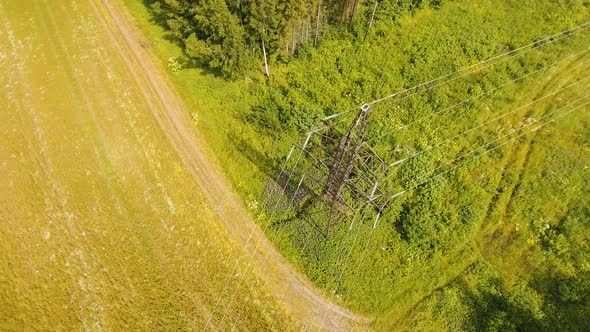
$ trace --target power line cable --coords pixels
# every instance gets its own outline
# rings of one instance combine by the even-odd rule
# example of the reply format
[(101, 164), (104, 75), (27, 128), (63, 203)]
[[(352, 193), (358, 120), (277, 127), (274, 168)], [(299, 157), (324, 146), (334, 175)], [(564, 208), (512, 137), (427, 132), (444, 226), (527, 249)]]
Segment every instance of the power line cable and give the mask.
[[(289, 207), (293, 206), (294, 201), (306, 175), (305, 173), (304, 173), (299, 181), (294, 193), (289, 203)], [(231, 330), (233, 331), (235, 327), (235, 325), (238, 321), (241, 315), (241, 313), (235, 317), (233, 324), (232, 322), (232, 325)], [(248, 296), (250, 296), (253, 290), (254, 286), (254, 284), (253, 284), (249, 287), (248, 292)], [(267, 222), (269, 223), (272, 221), (270, 220)]]
[[(205, 327), (206, 330), (211, 323), (212, 319), (215, 314), (227, 287), (230, 279), (235, 273), (239, 264), (239, 259), (236, 259), (236, 263), (233, 270), (231, 275), (227, 278), (223, 289), (209, 318)], [(240, 279), (236, 285), (233, 294), (234, 296), (237, 289), (249, 267), (261, 241), (260, 238), (252, 253), (249, 261)], [(303, 153), (303, 151), (298, 157), (295, 163), (291, 169), (290, 174), (282, 189), (283, 193), (285, 191), (289, 183), (290, 179), (294, 173), (296, 167)], [(243, 251), (245, 251), (255, 231), (255, 227), (253, 227), (246, 242), (243, 247)], [(282, 169), (279, 176), (281, 176), (284, 171), (286, 165), (289, 160), (294, 152), (294, 148), (292, 148)], [(233, 296), (232, 296), (226, 308), (222, 317), (221, 322), (223, 321), (226, 312), (229, 307), (233, 301)], [(278, 206), (279, 200), (276, 203), (270, 218), (274, 215), (274, 212)], [(264, 233), (269, 224), (268, 221), (263, 231)], [(260, 216), (256, 219), (259, 220)]]
[(558, 90), (539, 98), (534, 100), (511, 111), (502, 114), (477, 126), (473, 127), (458, 134), (454, 136), (436, 144), (424, 150), (422, 150), (413, 154), (408, 157), (399, 160), (389, 165), (392, 166), (397, 166), (420, 155), (424, 154), (446, 144), (455, 140), (469, 133), (488, 125), (489, 124), (501, 119), (511, 114), (513, 114), (519, 111), (557, 94), (563, 91), (590, 79), (590, 76), (588, 76), (574, 83), (568, 85)]
[[(342, 259), (342, 255), (345, 251), (347, 246), (344, 241), (343, 241), (340, 247), (339, 254), (332, 267), (332, 270), (329, 275), (333, 275), (336, 271), (338, 264), (341, 264)], [(329, 301), (332, 302), (336, 294), (339, 282), (339, 280), (342, 276), (343, 270), (346, 266), (343, 266), (342, 271), (336, 281), (336, 288), (330, 292), (331, 294)], [(356, 234), (350, 247), (349, 253), (345, 261), (347, 260), (351, 253), (357, 240), (358, 236), (360, 232), (360, 224), (356, 233)], [(362, 214), (360, 214), (359, 221), (362, 221), (364, 218), (368, 209), (366, 205), (362, 207)], [(322, 330), (324, 324), (328, 314), (328, 312), (326, 312), (323, 317), (320, 325), (319, 330)], [(345, 239), (347, 238), (352, 228), (353, 227), (349, 227), (346, 234)], [(350, 225), (352, 226), (352, 221)]]
[[(460, 156), (455, 158), (451, 163), (453, 163), (466, 157), (472, 154), (480, 149), (491, 145), (517, 132), (530, 126), (572, 105), (590, 96), (590, 93), (556, 110), (545, 115), (540, 118), (531, 120), (525, 125), (508, 133), (498, 137), (491, 141), (481, 145), (464, 154)], [(448, 164), (439, 166), (429, 173), (435, 173), (444, 166), (448, 166)], [(585, 106), (586, 104), (582, 105)]]
[[(272, 219), (276, 211), (280, 200), (278, 200), (276, 205), (271, 214), (257, 242), (250, 258), (242, 275), (231, 296), (229, 302), (223, 312), (222, 316), (221, 321), (223, 321), (234, 299), (238, 289), (239, 284), (243, 281), (245, 273), (248, 271), (260, 244)], [(304, 152), (301, 152), (292, 168), (289, 176), (283, 188), (283, 194), (286, 189), (289, 183), (290, 179), (293, 175), (298, 164)], [(265, 264), (268, 257), (268, 255), (264, 255), (264, 262)], [(305, 149), (305, 145), (303, 149)]]
[[(475, 64), (470, 65), (459, 69), (453, 72), (403, 90), (375, 100), (368, 103), (371, 106), (397, 96), (420, 88), (427, 85), (452, 76), (460, 72), (473, 68), (479, 67), (479, 66), (508, 55), (512, 55), (520, 51), (532, 46), (532, 48), (518, 55), (524, 54), (530, 51), (550, 44), (572, 35), (580, 31), (583, 31), (590, 27), (590, 22), (586, 22), (566, 30), (522, 46), (515, 49), (495, 56)], [(447, 80), (430, 88), (436, 87), (467, 75), (468, 73), (461, 76)], [(483, 68), (487, 68), (501, 62), (506, 61), (505, 59)]]
[(430, 177), (425, 180), (399, 192), (390, 196), (392, 200), (393, 199), (398, 197), (423, 185), (458, 168), (464, 165), (505, 145), (531, 132), (536, 131), (548, 124), (554, 122), (560, 118), (565, 116), (581, 108), (589, 105), (590, 103), (586, 103), (569, 111), (542, 124), (530, 130), (524, 132), (514, 137), (507, 141), (502, 143), (479, 154), (445, 171)]
[[(468, 72), (454, 78), (450, 78), (454, 75), (472, 68), (476, 68), (482, 65), (500, 58), (511, 55), (507, 58), (478, 69), (479, 70), (488, 68), (511, 59), (522, 55), (534, 50), (556, 42), (573, 35), (579, 32), (584, 31), (590, 27), (590, 22), (586, 22), (552, 35), (548, 36), (540, 40), (530, 43), (479, 62), (459, 69), (447, 74), (438, 77), (426, 82), (421, 83), (406, 89), (372, 101), (368, 103), (370, 105), (377, 104), (394, 97), (403, 95), (407, 93), (418, 89), (422, 87), (439, 81), (448, 78), (450, 79), (434, 85), (425, 90), (416, 92), (404, 97), (398, 101), (404, 100), (420, 93), (426, 92), (455, 80), (471, 74), (473, 72)], [(327, 121), (361, 108), (363, 105), (360, 105), (339, 113), (333, 114), (324, 118), (323, 121)], [(372, 108), (372, 112), (392, 104), (392, 102)], [(516, 53), (531, 46), (533, 47), (522, 53)]]
[[(487, 95), (504, 87), (508, 85), (524, 79), (556, 66), (560, 63), (571, 58), (575, 58), (581, 54), (588, 51), (590, 48), (586, 48), (586, 49), (569, 56), (563, 58), (548, 65), (534, 71), (502, 84), (492, 89), (490, 89), (480, 94), (466, 99), (462, 101), (449, 106), (435, 112), (422, 117), (404, 125), (400, 127), (396, 128), (397, 132), (404, 130), (412, 126), (436, 115), (440, 114), (463, 104), (467, 102), (475, 100)], [(381, 135), (377, 137), (370, 139), (365, 142), (370, 143), (379, 140), (394, 134), (393, 132), (389, 132)]]

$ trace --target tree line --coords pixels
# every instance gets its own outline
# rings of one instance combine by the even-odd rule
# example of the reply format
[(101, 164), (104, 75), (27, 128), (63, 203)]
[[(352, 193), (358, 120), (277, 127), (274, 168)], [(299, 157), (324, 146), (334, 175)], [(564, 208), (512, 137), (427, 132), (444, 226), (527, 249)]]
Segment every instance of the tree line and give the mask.
[(150, 6), (154, 13), (170, 31), (171, 37), (181, 44), (187, 58), (207, 67), (228, 78), (238, 78), (267, 60), (267, 54), (270, 61), (286, 61), (304, 45), (317, 46), (322, 39), (332, 36), (354, 38), (364, 37), (373, 19), (392, 22), (400, 15), (427, 5), (439, 6), (442, 0), (257, 0), (150, 0)]

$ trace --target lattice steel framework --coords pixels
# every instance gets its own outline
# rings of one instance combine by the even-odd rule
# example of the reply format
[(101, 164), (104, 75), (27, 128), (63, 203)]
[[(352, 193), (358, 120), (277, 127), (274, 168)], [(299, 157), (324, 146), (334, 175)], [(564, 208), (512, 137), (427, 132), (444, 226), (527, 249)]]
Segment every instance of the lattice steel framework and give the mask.
[(324, 236), (329, 237), (335, 227), (353, 218), (362, 209), (369, 206), (374, 209), (376, 216), (375, 223), (388, 201), (387, 196), (380, 186), (380, 181), (387, 169), (387, 165), (365, 142), (364, 135), (370, 110), (369, 105), (365, 104), (361, 108), (346, 131), (342, 133), (325, 121), (320, 127), (309, 132), (301, 142), (292, 148), (279, 175), (269, 185), (266, 192), (267, 200), (280, 221), (305, 220)]

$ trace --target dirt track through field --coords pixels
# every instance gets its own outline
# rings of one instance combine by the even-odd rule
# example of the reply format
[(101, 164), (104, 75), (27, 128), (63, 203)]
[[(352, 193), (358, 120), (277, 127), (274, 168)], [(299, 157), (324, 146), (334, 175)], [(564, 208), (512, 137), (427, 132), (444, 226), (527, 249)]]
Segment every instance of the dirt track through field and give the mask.
[[(249, 215), (243, 204), (222, 175), (219, 166), (210, 161), (211, 152), (193, 124), (188, 111), (152, 52), (146, 47), (147, 43), (133, 22), (124, 5), (117, 1), (101, 0), (94, 0), (93, 8), (100, 21), (114, 43), (119, 47), (121, 56), (125, 61), (131, 74), (141, 90), (150, 109), (199, 187), (205, 195), (214, 211), (233, 236), (244, 246), (248, 255), (253, 255), (252, 265), (264, 279), (274, 294), (298, 320), (311, 330), (321, 328), (339, 331), (357, 329), (363, 330), (368, 328), (370, 321), (354, 314), (345, 309), (326, 300), (316, 288), (289, 264), (277, 251)], [(220, 296), (231, 296), (233, 289), (230, 284), (227, 293)], [(222, 316), (223, 308), (216, 313)]]

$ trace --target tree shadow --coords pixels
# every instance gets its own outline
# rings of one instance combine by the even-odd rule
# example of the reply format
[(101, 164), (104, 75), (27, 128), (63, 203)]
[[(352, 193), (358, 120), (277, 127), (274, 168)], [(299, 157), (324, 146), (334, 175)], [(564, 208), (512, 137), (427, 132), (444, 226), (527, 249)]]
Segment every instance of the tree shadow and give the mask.
[(470, 299), (473, 315), (469, 315), (467, 321), (469, 325), (477, 330), (486, 331), (545, 331), (543, 321), (534, 316), (529, 308), (511, 298), (508, 292), (500, 291), (494, 287), (487, 289), (481, 289), (476, 294), (464, 281), (457, 284), (465, 296)]
[(228, 141), (232, 143), (237, 151), (245, 157), (256, 166), (263, 173), (270, 179), (275, 179), (278, 175), (278, 171), (279, 167), (266, 155), (257, 149), (248, 141), (234, 133), (231, 132), (227, 135), (230, 137)]
[(151, 6), (156, 0), (142, 0), (142, 2), (148, 11), (149, 15), (149, 22), (164, 28), (166, 32), (163, 37), (163, 39), (173, 44), (183, 51), (183, 59), (180, 58), (183, 68), (198, 69), (204, 74), (210, 75), (214, 77), (223, 77), (221, 70), (219, 69), (212, 68), (204, 61), (189, 58), (184, 51), (184, 42), (168, 30), (169, 28), (166, 22), (167, 18), (163, 15), (159, 15), (153, 12)]
[[(156, 2), (153, 0), (143, 0), (142, 2), (148, 11), (149, 15), (149, 22), (162, 27), (168, 31), (168, 27), (166, 21), (166, 17), (163, 15), (159, 15), (155, 13), (152, 9), (151, 5)], [(184, 46), (181, 41), (177, 38), (172, 34), (172, 33), (168, 32), (164, 35), (164, 39), (175, 44), (176, 45), (181, 48)]]

